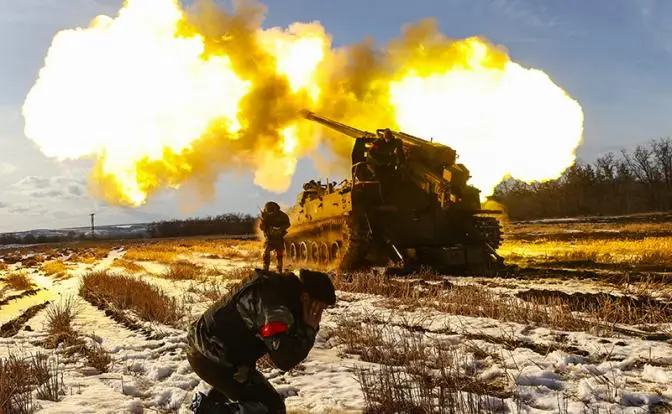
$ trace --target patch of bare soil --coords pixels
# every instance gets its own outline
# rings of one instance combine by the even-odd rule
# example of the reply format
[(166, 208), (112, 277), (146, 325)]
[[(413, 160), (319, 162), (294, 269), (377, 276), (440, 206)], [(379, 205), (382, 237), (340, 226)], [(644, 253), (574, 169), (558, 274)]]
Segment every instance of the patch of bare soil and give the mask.
[(11, 337), (17, 334), (23, 325), (29, 320), (35, 316), (38, 312), (42, 310), (48, 306), (50, 302), (47, 301), (29, 308), (16, 318), (15, 318), (0, 326), (0, 337)]

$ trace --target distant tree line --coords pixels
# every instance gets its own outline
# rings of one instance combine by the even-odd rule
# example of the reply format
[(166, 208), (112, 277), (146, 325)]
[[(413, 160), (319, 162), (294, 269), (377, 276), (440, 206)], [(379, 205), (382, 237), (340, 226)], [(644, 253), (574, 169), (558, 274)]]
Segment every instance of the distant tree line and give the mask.
[(83, 235), (79, 235), (74, 232), (70, 232), (63, 235), (43, 235), (23, 234), (9, 233), (0, 235), (0, 245), (17, 244), (28, 244), (51, 243), (55, 243), (76, 240), (79, 238), (83, 238)]
[(254, 234), (256, 218), (247, 214), (226, 214), (201, 218), (190, 218), (183, 220), (172, 220), (155, 222), (150, 224), (149, 231), (151, 237), (179, 237), (209, 235), (229, 235), (229, 236)]
[(613, 215), (665, 211), (672, 208), (672, 138), (661, 138), (644, 145), (640, 145), (631, 150), (622, 150), (618, 153), (609, 153), (599, 158), (592, 164), (579, 161), (565, 171), (561, 177), (554, 180), (529, 184), (516, 180), (509, 180), (502, 183), (497, 187), (493, 198), (505, 206), (511, 219), (517, 220), (588, 215)]
[[(176, 237), (216, 235), (231, 236), (247, 236), (255, 234), (255, 228), (256, 218), (247, 214), (232, 213), (199, 218), (190, 218), (182, 220), (177, 219), (160, 221), (149, 223), (147, 231), (127, 234), (115, 233), (110, 234), (100, 233), (95, 233), (95, 240), (113, 239), (117, 240), (126, 239)], [(91, 240), (91, 235), (72, 231), (65, 234), (47, 235), (36, 235), (29, 233), (14, 233), (0, 234), (0, 245), (54, 243), (82, 240)]]

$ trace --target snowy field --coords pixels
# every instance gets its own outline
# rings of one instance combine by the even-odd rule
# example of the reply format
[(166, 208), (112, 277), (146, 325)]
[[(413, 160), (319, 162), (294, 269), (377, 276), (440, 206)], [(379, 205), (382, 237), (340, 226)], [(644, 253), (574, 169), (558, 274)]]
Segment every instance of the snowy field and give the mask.
[[(429, 412), (429, 405), (439, 405), (444, 412), (577, 413), (627, 413), (668, 412), (672, 399), (672, 308), (669, 304), (672, 288), (663, 273), (601, 269), (597, 259), (584, 270), (563, 265), (522, 269), (519, 273), (489, 278), (455, 278), (428, 273), (392, 282), (374, 274), (337, 275), (338, 304), (325, 313), (314, 349), (302, 364), (290, 372), (281, 372), (264, 360), (259, 367), (286, 398), (289, 413), (393, 412)], [(188, 323), (259, 262), (259, 245), (249, 241), (205, 241), (173, 242), (137, 242), (3, 251), (0, 290), (0, 395), (1, 413), (21, 412), (22, 407), (42, 413), (97, 413), (186, 412), (193, 393), (208, 388), (192, 371), (182, 352)], [(512, 241), (511, 259), (521, 260), (520, 242)], [(18, 378), (27, 372), (35, 372), (33, 380)], [(128, 274), (133, 282), (116, 277)]]

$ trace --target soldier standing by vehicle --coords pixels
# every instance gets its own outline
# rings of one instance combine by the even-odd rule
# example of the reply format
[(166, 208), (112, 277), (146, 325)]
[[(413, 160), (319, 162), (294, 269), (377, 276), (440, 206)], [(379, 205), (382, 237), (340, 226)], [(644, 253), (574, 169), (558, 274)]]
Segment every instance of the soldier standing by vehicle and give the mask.
[(256, 361), (267, 353), (276, 367), (284, 371), (289, 370), (306, 358), (314, 343), (324, 309), (334, 305), (336, 301), (334, 286), (327, 274), (301, 269), (298, 276), (293, 273), (274, 273), (256, 269), (252, 274), (228, 295), (211, 306), (188, 330), (187, 359), (196, 374), (213, 387), (208, 395), (197, 393), (192, 402), (191, 408), (196, 414), (217, 413), (233, 413), (266, 414), (285, 413), (285, 405), (282, 397), (256, 368)]
[(270, 201), (265, 204), (265, 208), (262, 212), (259, 226), (265, 237), (263, 258), (264, 266), (264, 270), (268, 271), (270, 266), (270, 259), (271, 251), (276, 251), (277, 268), (278, 272), (282, 272), (283, 268), (284, 244), (284, 238), (290, 225), (289, 217), (280, 208), (276, 202)]

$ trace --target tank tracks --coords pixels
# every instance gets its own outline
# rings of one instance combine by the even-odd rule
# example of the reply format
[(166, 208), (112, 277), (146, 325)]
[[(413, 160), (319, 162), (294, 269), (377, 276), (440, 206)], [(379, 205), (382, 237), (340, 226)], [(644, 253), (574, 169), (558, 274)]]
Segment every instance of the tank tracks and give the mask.
[(492, 249), (497, 250), (501, 246), (503, 239), (503, 235), (501, 223), (495, 217), (479, 216), (475, 216), (473, 222), (475, 227), (484, 238), (487, 243), (489, 244)]
[[(285, 255), (287, 264), (295, 266), (308, 266), (319, 269), (326, 269), (353, 270), (362, 259), (366, 251), (367, 240), (368, 234), (355, 232), (349, 217), (338, 217), (317, 222), (292, 227), (289, 234), (285, 238)], [(500, 247), (503, 239), (501, 223), (494, 217), (473, 216), (473, 225), (485, 242), (495, 251)]]
[(343, 237), (348, 233), (346, 218), (335, 218), (303, 225), (292, 226), (290, 233), (285, 238), (285, 254), (288, 264), (321, 268), (339, 267), (344, 253), (348, 248), (347, 237)]

